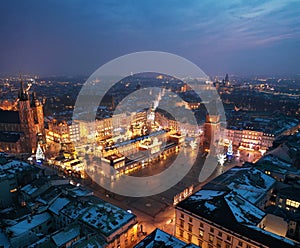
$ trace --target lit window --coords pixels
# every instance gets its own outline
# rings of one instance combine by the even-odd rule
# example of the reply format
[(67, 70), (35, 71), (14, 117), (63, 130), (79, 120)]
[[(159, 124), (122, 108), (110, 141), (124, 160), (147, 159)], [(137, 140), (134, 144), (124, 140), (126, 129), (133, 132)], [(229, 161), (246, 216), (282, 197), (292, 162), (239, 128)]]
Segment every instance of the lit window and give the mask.
[(199, 230), (199, 237), (203, 238), (204, 232), (203, 230)]
[(300, 202), (292, 201), (294, 200), (287, 199), (286, 201), (286, 205), (296, 208), (298, 208), (300, 206)]
[(214, 236), (210, 234), (209, 237), (209, 242), (212, 243), (213, 243), (214, 237)]

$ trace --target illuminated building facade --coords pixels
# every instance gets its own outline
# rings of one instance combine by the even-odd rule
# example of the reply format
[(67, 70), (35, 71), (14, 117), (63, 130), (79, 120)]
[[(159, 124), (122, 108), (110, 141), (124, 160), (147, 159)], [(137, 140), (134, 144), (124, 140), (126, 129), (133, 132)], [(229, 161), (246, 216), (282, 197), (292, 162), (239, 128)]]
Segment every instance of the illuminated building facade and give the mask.
[(175, 236), (180, 239), (188, 243), (192, 243), (198, 245), (203, 248), (247, 248), (276, 247), (280, 248), (285, 247), (297, 247), (298, 243), (285, 238), (287, 231), (287, 225), (286, 220), (272, 214), (267, 214), (264, 210), (270, 203), (270, 193), (273, 190), (276, 180), (253, 168), (235, 168), (228, 171), (202, 187), (203, 188), (175, 206)]
[(164, 115), (164, 114), (157, 112), (155, 112), (155, 120), (161, 127), (166, 129), (170, 129), (176, 132), (179, 132), (185, 135), (190, 136), (199, 136), (203, 134), (203, 125), (195, 125), (188, 122), (182, 123), (179, 122), (175, 120), (170, 117)]
[(232, 114), (233, 116), (229, 117), (228, 121), (228, 125), (224, 132), (225, 136), (228, 140), (224, 143), (228, 143), (231, 140), (234, 146), (252, 150), (266, 150), (273, 146), (274, 141), (281, 136), (294, 134), (298, 130), (299, 126), (299, 121), (295, 119), (284, 116), (257, 116), (249, 114), (243, 112), (239, 114), (237, 113)]
[(35, 94), (32, 93), (31, 100), (29, 94), (29, 87), (25, 88), (23, 82), (21, 82), (20, 88), (17, 101), (18, 101), (18, 111), (4, 110), (0, 110), (0, 150), (7, 152), (18, 153), (34, 153), (37, 147), (37, 142), (45, 142), (44, 120), (43, 107), (37, 98)]
[(55, 142), (78, 142), (80, 139), (80, 130), (79, 123), (70, 121), (71, 122), (63, 122), (57, 123), (55, 120), (51, 120), (53, 121), (48, 122), (48, 128), (46, 131), (46, 136), (47, 140)]

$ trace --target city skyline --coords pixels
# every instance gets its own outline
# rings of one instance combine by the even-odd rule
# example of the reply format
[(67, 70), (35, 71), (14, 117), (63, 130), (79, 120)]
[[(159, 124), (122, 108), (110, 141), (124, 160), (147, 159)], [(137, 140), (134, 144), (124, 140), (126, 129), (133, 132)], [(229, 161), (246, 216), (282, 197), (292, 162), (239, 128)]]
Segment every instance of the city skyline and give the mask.
[(297, 64), (300, 48), (300, 35), (298, 15), (300, 5), (299, 1), (265, 1), (247, 3), (243, 1), (234, 1), (218, 3), (207, 1), (198, 2), (194, 1), (187, 2), (127, 1), (123, 2), (109, 1), (93, 2), (73, 1), (40, 3), (35, 1), (2, 1), (2, 11), (0, 29), (3, 37), (1, 43), (0, 50), (2, 57), (0, 64), (3, 73), (30, 73), (46, 75), (53, 74), (76, 75), (89, 75), (99, 67), (110, 60), (129, 53), (147, 50), (154, 50), (168, 52), (182, 56), (196, 64), (208, 74), (218, 75), (227, 73), (240, 74), (300, 74)]

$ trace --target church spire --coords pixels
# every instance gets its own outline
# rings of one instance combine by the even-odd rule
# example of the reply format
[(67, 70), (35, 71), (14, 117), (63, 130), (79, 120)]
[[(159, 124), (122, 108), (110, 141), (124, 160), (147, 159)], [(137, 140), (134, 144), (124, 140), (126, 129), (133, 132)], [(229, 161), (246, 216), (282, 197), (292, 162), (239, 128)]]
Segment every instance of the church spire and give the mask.
[(24, 101), (29, 100), (28, 92), (24, 89), (24, 84), (21, 78), (20, 83), (20, 88), (18, 96), (20, 101)]
[(32, 92), (31, 97), (31, 107), (34, 107), (39, 106), (39, 102), (36, 96), (36, 92)]

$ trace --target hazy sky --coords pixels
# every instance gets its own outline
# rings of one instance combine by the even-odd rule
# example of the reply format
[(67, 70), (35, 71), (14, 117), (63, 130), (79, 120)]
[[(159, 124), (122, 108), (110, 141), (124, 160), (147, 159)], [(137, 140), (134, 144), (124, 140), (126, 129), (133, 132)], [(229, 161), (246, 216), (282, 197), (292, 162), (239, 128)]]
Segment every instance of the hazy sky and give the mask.
[(227, 1), (207, 0), (180, 0), (176, 1), (162, 0), (106, 0), (45, 0), (41, 1), (25, 0), (0, 0), (0, 73), (11, 73), (26, 72), (42, 74), (82, 74), (89, 75), (101, 65), (119, 56), (136, 51), (155, 50), (173, 53), (184, 57), (195, 63), (209, 75), (223, 74), (227, 72), (231, 74), (300, 74), (300, 0), (273, 0), (269, 1), (257, 0), (246, 1), (238, 0)]

